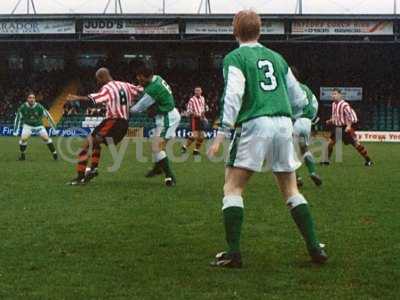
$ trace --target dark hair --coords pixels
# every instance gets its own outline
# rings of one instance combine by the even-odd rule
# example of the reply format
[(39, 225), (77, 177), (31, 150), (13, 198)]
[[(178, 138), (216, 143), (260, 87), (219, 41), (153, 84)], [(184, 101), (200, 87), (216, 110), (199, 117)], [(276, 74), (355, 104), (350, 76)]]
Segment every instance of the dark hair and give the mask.
[(35, 92), (33, 90), (29, 90), (26, 94), (26, 98), (27, 98), (31, 95), (36, 96)]
[(150, 76), (154, 75), (154, 69), (151, 63), (147, 62), (148, 61), (143, 61), (137, 66), (136, 73), (138, 75), (142, 75), (146, 77), (150, 77)]
[(333, 87), (332, 92), (336, 92), (340, 94), (342, 94), (341, 90), (338, 88), (334, 88)]

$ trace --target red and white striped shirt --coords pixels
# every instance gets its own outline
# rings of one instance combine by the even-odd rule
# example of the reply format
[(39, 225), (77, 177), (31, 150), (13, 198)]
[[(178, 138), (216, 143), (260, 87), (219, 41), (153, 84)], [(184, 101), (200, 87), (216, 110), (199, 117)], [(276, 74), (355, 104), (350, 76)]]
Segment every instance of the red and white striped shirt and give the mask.
[(189, 115), (192, 115), (196, 117), (200, 117), (203, 116), (206, 111), (206, 105), (204, 97), (202, 96), (198, 97), (194, 96), (188, 101), (187, 107), (187, 111)]
[(127, 120), (129, 119), (129, 109), (133, 102), (133, 101), (141, 91), (141, 88), (126, 82), (116, 81), (110, 81), (102, 87), (98, 93), (94, 93), (89, 95), (88, 97), (93, 100), (96, 104), (100, 103), (104, 103), (106, 106), (106, 118), (123, 118)]
[(332, 117), (333, 125), (338, 126), (346, 126), (348, 122), (349, 123), (353, 124), (358, 122), (357, 116), (355, 112), (345, 100), (342, 100), (338, 102), (333, 102), (332, 107)]

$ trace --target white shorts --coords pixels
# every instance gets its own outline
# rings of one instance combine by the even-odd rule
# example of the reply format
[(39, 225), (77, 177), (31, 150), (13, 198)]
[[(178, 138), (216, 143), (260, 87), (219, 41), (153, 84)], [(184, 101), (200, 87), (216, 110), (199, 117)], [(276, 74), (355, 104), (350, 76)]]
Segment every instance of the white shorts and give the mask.
[(21, 138), (21, 139), (25, 140), (32, 136), (33, 135), (38, 135), (45, 139), (48, 139), (49, 137), (47, 132), (44, 126), (39, 126), (35, 127), (25, 124), (24, 124), (22, 129)]
[(257, 172), (266, 171), (270, 169), (274, 172), (294, 172), (301, 164), (297, 157), (294, 147), (293, 140), (293, 127), (291, 119), (287, 117), (260, 117), (243, 123), (241, 127), (236, 130), (234, 137), (229, 150), (229, 157), (227, 162), (227, 166), (242, 168)]
[(180, 123), (181, 117), (177, 109), (175, 108), (167, 114), (163, 115), (158, 115), (155, 117), (156, 127), (155, 132), (155, 136), (164, 138), (165, 139), (170, 139), (175, 137), (176, 135), (176, 131)]
[(302, 145), (308, 146), (310, 144), (311, 132), (312, 123), (310, 119), (306, 118), (300, 118), (295, 121), (293, 129), (294, 135), (296, 142), (298, 142)]

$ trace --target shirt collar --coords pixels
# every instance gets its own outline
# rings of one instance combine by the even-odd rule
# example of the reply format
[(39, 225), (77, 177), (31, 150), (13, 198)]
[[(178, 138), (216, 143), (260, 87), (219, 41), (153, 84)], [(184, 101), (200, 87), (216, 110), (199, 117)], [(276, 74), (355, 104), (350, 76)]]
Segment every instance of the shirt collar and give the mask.
[(249, 43), (242, 43), (241, 42), (240, 47), (258, 47), (263, 46), (258, 42), (251, 42)]

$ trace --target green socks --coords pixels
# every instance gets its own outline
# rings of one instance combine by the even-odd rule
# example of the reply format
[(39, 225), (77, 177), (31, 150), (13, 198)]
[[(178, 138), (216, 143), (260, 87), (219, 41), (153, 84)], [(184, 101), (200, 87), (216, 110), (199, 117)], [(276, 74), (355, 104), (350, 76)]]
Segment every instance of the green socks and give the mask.
[(226, 240), (228, 244), (228, 253), (235, 253), (240, 252), (240, 245), (241, 227), (242, 227), (244, 211), (243, 207), (243, 200), (241, 196), (225, 196), (223, 200), (223, 216), (226, 235)]
[(314, 159), (311, 153), (310, 152), (306, 152), (304, 155), (304, 161), (310, 175), (314, 174), (316, 172), (316, 168)]
[(171, 169), (170, 164), (168, 158), (169, 157), (166, 157), (164, 158), (158, 162), (159, 166), (164, 172), (166, 176), (166, 177), (175, 178), (175, 176)]
[(294, 220), (306, 243), (307, 249), (311, 251), (320, 247), (316, 236), (313, 219), (309, 210), (309, 207), (307, 202), (301, 194), (293, 196), (288, 199), (287, 204), (290, 210), (292, 217)]
[(55, 153), (56, 151), (54, 144), (52, 142), (48, 142), (50, 143), (47, 143), (47, 146), (51, 153)]

